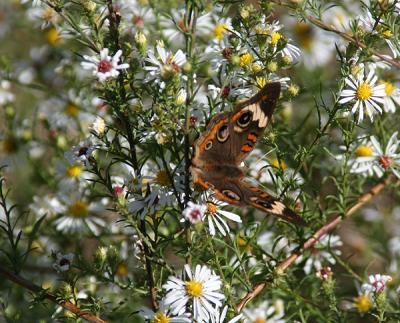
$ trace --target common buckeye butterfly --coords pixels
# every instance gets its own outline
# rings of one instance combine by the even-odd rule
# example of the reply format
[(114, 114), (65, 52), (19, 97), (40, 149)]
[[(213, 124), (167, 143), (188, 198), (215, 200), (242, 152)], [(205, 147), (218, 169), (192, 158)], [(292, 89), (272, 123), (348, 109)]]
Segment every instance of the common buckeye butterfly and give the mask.
[(280, 94), (281, 86), (279, 82), (267, 83), (255, 96), (237, 104), (232, 112), (222, 112), (214, 116), (210, 121), (206, 129), (194, 143), (194, 154), (191, 171), (194, 182), (205, 189), (212, 189), (217, 198), (230, 204), (240, 206), (251, 206), (279, 217), (286, 221), (298, 224), (304, 224), (303, 219), (280, 201), (256, 187), (250, 185), (241, 180), (245, 177), (244, 170), (239, 166), (245, 157), (252, 151), (258, 139), (264, 131), (271, 117)]

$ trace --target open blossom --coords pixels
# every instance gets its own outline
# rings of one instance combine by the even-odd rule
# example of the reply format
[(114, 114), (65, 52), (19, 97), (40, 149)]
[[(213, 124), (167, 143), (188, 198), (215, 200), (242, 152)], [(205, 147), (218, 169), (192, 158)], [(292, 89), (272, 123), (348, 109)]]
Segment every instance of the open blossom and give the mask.
[(354, 300), (353, 307), (357, 309), (360, 313), (365, 313), (369, 311), (373, 306), (373, 304), (371, 298), (369, 294), (361, 293), (358, 297), (354, 298)]
[(394, 113), (396, 110), (396, 105), (400, 105), (400, 89), (397, 87), (392, 83), (388, 81), (382, 81), (381, 84), (384, 84), (385, 94), (386, 94), (384, 98), (384, 104), (383, 106), (385, 111), (388, 112)]
[(163, 47), (159, 45), (156, 47), (157, 57), (154, 52), (149, 52), (147, 60), (152, 66), (145, 66), (144, 69), (149, 72), (148, 79), (149, 80), (159, 77), (164, 81), (168, 81), (175, 75), (180, 73), (182, 66), (187, 62), (186, 57), (182, 50), (178, 50), (174, 55), (172, 52), (165, 51), (167, 50)]
[(362, 289), (366, 294), (373, 293), (381, 293), (385, 290), (386, 284), (386, 283), (391, 281), (392, 277), (388, 275), (376, 274), (372, 275), (370, 275), (368, 279), (370, 283), (365, 283), (362, 285)]
[(392, 171), (400, 179), (400, 154), (398, 153), (398, 149), (400, 142), (397, 137), (398, 132), (394, 132), (390, 138), (384, 150), (382, 149), (381, 145), (375, 137), (371, 136), (370, 140), (363, 143), (354, 150), (355, 157), (349, 160), (350, 171), (353, 173), (361, 173), (371, 176), (375, 174), (379, 177), (382, 177), (386, 171)]
[(228, 306), (225, 306), (220, 312), (220, 308), (216, 307), (215, 309), (215, 313), (216, 313), (215, 317), (211, 317), (211, 323), (233, 323), (237, 322), (242, 318), (243, 314), (240, 314), (236, 316), (230, 320), (226, 322), (225, 320), (228, 309)]
[(208, 222), (210, 235), (215, 235), (217, 230), (224, 236), (230, 231), (229, 227), (226, 222), (226, 219), (228, 219), (241, 224), (242, 221), (239, 215), (228, 211), (222, 210), (221, 206), (229, 205), (214, 199), (207, 202), (207, 210), (205, 214), (204, 218), (207, 218)]
[(105, 48), (100, 51), (100, 57), (96, 56), (89, 56), (85, 55), (83, 56), (86, 61), (82, 62), (81, 64), (83, 68), (88, 70), (92, 70), (94, 76), (95, 76), (102, 82), (109, 78), (116, 78), (120, 74), (119, 70), (128, 68), (129, 64), (126, 63), (120, 64), (120, 59), (122, 54), (122, 50), (118, 50), (113, 57), (109, 55), (109, 48)]
[(265, 301), (261, 303), (256, 307), (250, 308), (246, 308), (243, 310), (244, 316), (244, 323), (262, 322), (283, 323), (287, 321), (283, 319), (285, 313), (284, 308), (284, 304), (282, 300), (278, 299), (273, 305), (269, 301)]
[(200, 205), (189, 201), (187, 206), (184, 210), (182, 216), (186, 219), (193, 224), (197, 223), (201, 221), (208, 206), (204, 205)]
[(215, 275), (207, 266), (203, 266), (197, 265), (193, 273), (189, 266), (190, 265), (185, 265), (185, 269), (187, 280), (183, 280), (174, 276), (170, 276), (168, 280), (163, 286), (167, 291), (164, 301), (167, 306), (170, 306), (172, 313), (180, 315), (186, 312), (189, 304), (192, 311), (194, 321), (199, 323), (210, 322), (211, 318), (215, 319), (216, 316), (215, 307), (221, 307), (222, 305), (221, 301), (226, 297), (220, 292), (222, 282), (219, 276)]
[(385, 84), (375, 85), (377, 77), (372, 69), (365, 78), (364, 71), (362, 70), (355, 76), (351, 75), (346, 78), (345, 81), (348, 87), (339, 94), (341, 98), (339, 101), (340, 104), (346, 104), (350, 102), (355, 101), (351, 111), (352, 114), (358, 114), (357, 124), (364, 120), (364, 116), (366, 113), (372, 122), (374, 113), (382, 113), (382, 108), (379, 106), (384, 103), (385, 91)]
[(143, 308), (140, 312), (146, 321), (146, 322), (157, 323), (188, 323), (192, 322), (190, 319), (190, 313), (183, 313), (179, 315), (175, 315), (171, 314), (171, 308), (165, 304), (164, 300), (161, 300), (159, 304), (159, 309), (155, 312), (147, 308)]

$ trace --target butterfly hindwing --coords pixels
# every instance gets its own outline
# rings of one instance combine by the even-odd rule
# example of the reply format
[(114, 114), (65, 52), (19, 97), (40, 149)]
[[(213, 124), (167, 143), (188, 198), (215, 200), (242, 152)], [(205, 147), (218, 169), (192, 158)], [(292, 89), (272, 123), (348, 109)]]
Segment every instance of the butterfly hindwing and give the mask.
[(304, 223), (303, 219), (283, 203), (270, 195), (268, 193), (246, 183), (239, 178), (230, 178), (220, 179), (213, 181), (213, 179), (209, 177), (208, 182), (212, 185), (215, 196), (219, 199), (233, 205), (242, 206), (250, 205), (264, 212), (272, 214), (288, 222), (296, 224), (303, 225)]

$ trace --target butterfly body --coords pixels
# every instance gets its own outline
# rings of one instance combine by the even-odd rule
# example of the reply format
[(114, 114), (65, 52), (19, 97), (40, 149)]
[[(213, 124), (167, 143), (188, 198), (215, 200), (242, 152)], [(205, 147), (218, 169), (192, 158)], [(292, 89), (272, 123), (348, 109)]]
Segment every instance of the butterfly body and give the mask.
[(206, 189), (212, 189), (217, 198), (233, 205), (242, 206), (249, 205), (282, 218), (287, 221), (297, 223), (304, 222), (297, 214), (288, 208), (284, 204), (263, 191), (244, 182), (245, 171), (240, 166), (245, 157), (253, 150), (258, 139), (263, 133), (271, 117), (280, 93), (280, 83), (276, 82), (268, 84), (253, 97), (236, 105), (233, 112), (222, 112), (213, 117), (204, 131), (194, 144), (194, 155), (191, 170), (194, 183)]

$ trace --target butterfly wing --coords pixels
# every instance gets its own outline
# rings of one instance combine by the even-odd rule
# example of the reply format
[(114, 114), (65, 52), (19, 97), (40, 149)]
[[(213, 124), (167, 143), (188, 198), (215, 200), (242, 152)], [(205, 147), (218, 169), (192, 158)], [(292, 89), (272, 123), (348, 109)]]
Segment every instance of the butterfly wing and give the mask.
[[(230, 204), (238, 206), (252, 206), (262, 211), (276, 216), (288, 222), (303, 225), (305, 221), (297, 214), (280, 201), (256, 187), (250, 185), (241, 180), (240, 168), (238, 168), (236, 172), (232, 169), (228, 167), (228, 168), (219, 172), (204, 172), (201, 170), (194, 170), (195, 176), (194, 174), (195, 181), (207, 189), (211, 188), (213, 190), (215, 197)], [(233, 173), (237, 176), (226, 176), (226, 173)], [(224, 168), (224, 166), (219, 166), (220, 168)]]
[(236, 105), (231, 117), (229, 130), (231, 137), (229, 142), (230, 146), (230, 153), (235, 165), (239, 165), (249, 153), (253, 150), (258, 139), (263, 133), (269, 121), (270, 120), (280, 94), (280, 89), (281, 87), (279, 82), (274, 82), (266, 85), (253, 97)]
[(254, 147), (258, 139), (262, 134), (270, 119), (280, 94), (280, 82), (276, 82), (268, 84), (253, 97), (236, 105), (234, 111), (221, 113), (214, 116), (208, 125), (206, 131), (198, 138), (194, 144), (195, 150), (193, 161), (193, 165), (200, 167), (207, 161), (211, 161), (215, 164), (234, 165), (239, 166), (241, 162)]

